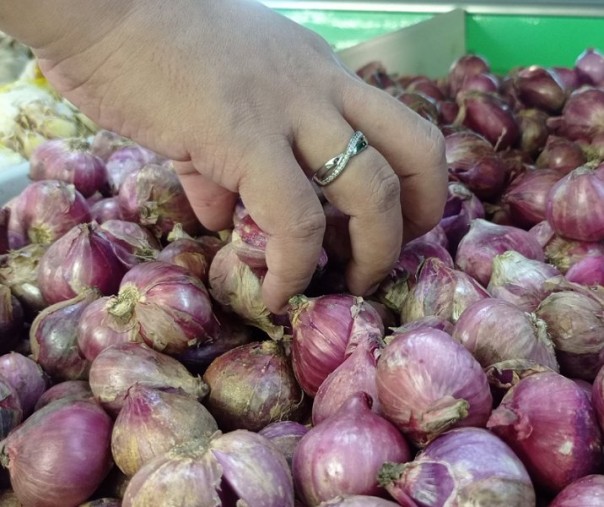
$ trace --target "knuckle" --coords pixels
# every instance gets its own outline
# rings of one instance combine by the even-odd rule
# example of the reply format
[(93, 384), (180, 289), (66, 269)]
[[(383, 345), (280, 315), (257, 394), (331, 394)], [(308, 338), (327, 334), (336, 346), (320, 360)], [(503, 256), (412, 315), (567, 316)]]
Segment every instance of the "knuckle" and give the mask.
[(392, 207), (400, 205), (400, 194), (401, 190), (399, 178), (390, 168), (384, 160), (378, 167), (370, 179), (368, 188), (369, 190), (368, 194), (373, 205), (378, 213), (384, 213), (392, 209)]
[(318, 210), (311, 210), (303, 213), (297, 217), (289, 230), (294, 231), (296, 239), (309, 240), (317, 238), (322, 238), (326, 227), (326, 218), (321, 208)]

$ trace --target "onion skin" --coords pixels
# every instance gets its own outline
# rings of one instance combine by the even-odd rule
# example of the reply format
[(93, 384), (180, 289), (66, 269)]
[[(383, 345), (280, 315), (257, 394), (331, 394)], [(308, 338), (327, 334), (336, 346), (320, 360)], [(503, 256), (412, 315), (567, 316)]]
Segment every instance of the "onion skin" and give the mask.
[(181, 184), (175, 172), (169, 166), (149, 163), (144, 165), (141, 169), (126, 176), (119, 190), (118, 196), (123, 215), (126, 220), (137, 222), (151, 229), (157, 237), (162, 237), (168, 234), (178, 222), (186, 233), (193, 235), (201, 233), (203, 229), (197, 218), (185, 194)]
[(128, 389), (137, 383), (149, 387), (166, 390), (179, 390), (197, 399), (205, 397), (208, 392), (208, 386), (198, 377), (192, 376), (181, 363), (171, 357), (153, 350), (145, 345), (138, 343), (126, 343), (109, 347), (101, 352), (92, 363), (89, 376), (90, 387), (96, 399), (112, 414), (117, 414), (123, 405)]
[(291, 469), (293, 455), (300, 439), (309, 431), (309, 428), (295, 421), (278, 421), (272, 423), (261, 429), (258, 433), (268, 439), (276, 446), (286, 459)]
[(74, 298), (49, 306), (36, 317), (30, 329), (30, 341), (33, 359), (39, 363), (47, 374), (56, 379), (65, 380), (76, 380), (87, 379), (90, 366), (90, 362), (83, 358), (77, 347), (77, 326), (84, 309), (98, 297), (98, 293), (93, 290), (87, 290)]
[(544, 261), (544, 254), (541, 247), (531, 234), (525, 231), (511, 226), (493, 224), (482, 219), (474, 219), (469, 231), (459, 244), (455, 260), (457, 265), (465, 272), (471, 276), (484, 286), (488, 285), (491, 277), (493, 260), (495, 256), (510, 250), (516, 251), (530, 259)]
[(161, 248), (159, 243), (153, 235), (146, 229), (135, 223), (122, 220), (108, 220), (99, 225), (99, 229), (110, 242), (116, 256), (126, 269), (130, 269), (141, 262), (152, 260), (156, 258)]
[(60, 399), (85, 400), (93, 400), (94, 397), (88, 382), (83, 380), (68, 380), (54, 385), (44, 392), (37, 401), (34, 410), (37, 411), (49, 404)]
[(569, 379), (554, 372), (542, 372), (526, 377), (508, 391), (498, 408), (494, 410), (488, 422), (487, 427), (510, 445), (526, 466), (535, 483), (554, 493), (558, 492), (576, 479), (598, 471), (602, 461), (602, 437), (591, 401), (582, 388)]
[(53, 139), (44, 142), (35, 149), (30, 158), (30, 167), (29, 176), (33, 181), (46, 180), (59, 180), (73, 185), (84, 197), (88, 197), (99, 191), (107, 190), (108, 180), (107, 172), (103, 160), (90, 153), (90, 144), (83, 139), (75, 138), (67, 139)]
[(19, 340), (24, 322), (24, 314), (22, 306), (19, 302), (13, 295), (9, 287), (4, 285), (0, 284), (0, 351), (7, 352), (16, 346)]
[(294, 495), (291, 477), (285, 459), (266, 438), (245, 430), (238, 430), (223, 435), (217, 434), (210, 442), (197, 440), (175, 447), (167, 453), (150, 461), (132, 478), (126, 490), (122, 505), (126, 507), (143, 507), (151, 505), (168, 505), (172, 503), (181, 507), (218, 507), (235, 504), (270, 507), (294, 507)]
[(23, 412), (17, 391), (6, 378), (0, 377), (0, 438), (4, 438), (23, 421)]
[(476, 301), (490, 297), (487, 291), (477, 282), (467, 274), (462, 271), (449, 268), (437, 258), (428, 258), (423, 264), (417, 276), (417, 281), (410, 283), (409, 292), (401, 305), (401, 322), (406, 323), (429, 316), (434, 316), (455, 323), (466, 307)]
[(157, 255), (156, 260), (179, 266), (183, 268), (200, 279), (207, 284), (208, 282), (208, 275), (211, 258), (208, 254), (207, 249), (204, 245), (194, 239), (182, 238), (171, 243), (162, 249)]
[(319, 503), (319, 507), (397, 507), (399, 504), (377, 497), (362, 495), (352, 495), (350, 496), (339, 496), (330, 500)]
[(337, 412), (344, 402), (352, 395), (358, 392), (364, 392), (370, 396), (373, 401), (371, 409), (379, 415), (380, 411), (376, 381), (376, 371), (377, 363), (380, 352), (377, 344), (361, 344), (355, 348), (349, 356), (323, 381), (314, 398), (312, 408), (312, 421), (315, 426)]
[(0, 255), (8, 253), (9, 249), (8, 224), (9, 222), (10, 210), (7, 208), (0, 208)]
[(604, 286), (604, 255), (587, 257), (578, 261), (570, 267), (565, 276), (569, 281), (583, 285), (590, 286), (599, 285)]
[(586, 295), (570, 291), (555, 292), (544, 299), (536, 311), (536, 315), (547, 323), (548, 332), (556, 348), (561, 371), (565, 376), (593, 381), (604, 362), (604, 307), (595, 300)]
[(529, 476), (523, 464), (506, 444), (490, 432), (479, 428), (460, 428), (446, 433), (435, 440), (410, 463), (404, 465), (386, 464), (380, 473), (380, 481), (394, 498), (402, 505), (412, 507), (416, 505), (427, 506), (463, 505), (521, 507), (534, 507), (536, 503), (535, 492)]
[(511, 250), (496, 256), (493, 260), (493, 270), (487, 289), (494, 298), (502, 299), (515, 305), (526, 312), (533, 312), (541, 302), (550, 292), (545, 285), (546, 280), (561, 274), (555, 267), (540, 261), (528, 259), (521, 254)]
[(89, 498), (107, 474), (111, 466), (110, 441), (112, 420), (94, 401), (64, 400), (55, 402), (36, 412), (6, 438), (2, 444), (2, 458), (4, 465), (8, 467), (10, 473), (12, 486), (20, 502), (30, 507), (54, 507), (58, 505), (77, 505)]
[(109, 295), (116, 292), (125, 269), (116, 256), (109, 241), (99, 229), (98, 225), (94, 223), (77, 225), (51, 245), (42, 256), (39, 263), (37, 280), (44, 299), (50, 304), (61, 302), (75, 297), (87, 288), (96, 288), (104, 295)]
[(425, 259), (433, 257), (440, 259), (447, 267), (453, 268), (453, 260), (447, 250), (441, 245), (422, 240), (417, 239), (411, 241), (404, 246), (395, 265), (394, 269), (402, 270), (412, 275), (415, 274)]
[(565, 138), (552, 135), (550, 135), (543, 149), (536, 160), (536, 166), (540, 168), (558, 170), (563, 174), (567, 174), (578, 167), (584, 165), (587, 161), (585, 156), (579, 145)]
[(152, 152), (140, 146), (130, 144), (119, 148), (109, 155), (106, 161), (106, 166), (111, 193), (117, 195), (123, 183), (127, 176), (140, 170), (146, 164), (156, 161), (156, 155)]
[(289, 314), (293, 329), (292, 348), (292, 363), (295, 376), (303, 390), (310, 396), (314, 396), (322, 383), (332, 371), (336, 369), (354, 349), (361, 344), (379, 343), (384, 334), (383, 323), (378, 312), (361, 298), (346, 294), (338, 294), (309, 298), (302, 295), (291, 297)]
[(517, 97), (525, 104), (529, 107), (537, 108), (551, 114), (559, 112), (562, 108), (566, 100), (566, 93), (562, 84), (554, 73), (545, 68), (533, 65), (520, 70), (513, 78), (513, 84)]
[[(30, 183), (16, 198), (11, 213), (9, 224), (18, 223), (26, 243), (30, 242), (47, 245), (54, 242), (80, 223), (88, 222), (91, 218), (89, 206), (84, 197), (73, 186), (57, 180), (46, 180)], [(10, 244), (12, 248), (24, 246), (25, 242), (21, 245)]]
[(544, 249), (546, 258), (548, 262), (554, 265), (561, 273), (566, 274), (571, 267), (578, 262), (586, 258), (604, 255), (604, 243), (600, 242), (584, 241), (578, 241), (566, 239), (554, 234), (551, 237)]
[(98, 157), (104, 162), (106, 162), (112, 153), (125, 146), (131, 145), (132, 141), (120, 135), (108, 130), (101, 129), (95, 134), (90, 143), (90, 150), (91, 154)]
[(91, 205), (90, 208), (91, 220), (101, 224), (109, 220), (122, 220), (122, 215), (118, 199), (115, 197), (108, 197), (110, 198), (105, 198)]
[(469, 77), (490, 72), (490, 67), (487, 61), (481, 56), (468, 54), (460, 57), (450, 66), (448, 77), (448, 83), (451, 96), (455, 96), (460, 90), (465, 80)]
[(562, 112), (561, 123), (557, 133), (573, 141), (582, 140), (590, 140), (595, 136), (604, 132), (604, 90), (597, 88), (583, 87), (573, 92), (567, 100)]
[(131, 326), (136, 332), (136, 341), (143, 341), (156, 350), (170, 354), (182, 353), (187, 348), (211, 339), (217, 335), (219, 323), (214, 314), (209, 294), (203, 283), (196, 277), (181, 267), (161, 262), (144, 262), (130, 269), (121, 281), (118, 295), (108, 302), (108, 312), (116, 319)]
[(111, 443), (112, 455), (116, 464), (126, 476), (131, 477), (146, 463), (155, 457), (163, 454), (176, 445), (195, 439), (209, 439), (218, 429), (216, 422), (206, 408), (190, 396), (176, 393), (165, 392), (136, 384), (128, 390), (123, 406), (116, 419), (112, 430)]
[(577, 168), (560, 180), (550, 191), (547, 208), (547, 219), (555, 232), (565, 238), (591, 242), (604, 240), (604, 209), (599, 204), (604, 198), (604, 164), (594, 169), (587, 165)]
[(574, 69), (581, 82), (585, 84), (599, 86), (604, 85), (604, 56), (596, 49), (588, 48), (577, 57)]
[(383, 491), (378, 487), (377, 474), (383, 463), (389, 461), (406, 462), (410, 460), (411, 454), (407, 443), (396, 427), (371, 411), (371, 400), (366, 393), (357, 393), (350, 397), (333, 416), (311, 429), (300, 441), (294, 453), (292, 465), (293, 475), (297, 494), (307, 506), (313, 507), (338, 495), (378, 495)]
[(106, 498), (102, 498), (81, 504), (79, 507), (121, 507), (121, 499)]
[(440, 317), (432, 316), (427, 316), (409, 322), (400, 326), (391, 328), (390, 330), (392, 334), (386, 337), (384, 341), (387, 345), (397, 334), (401, 334), (410, 331), (425, 327), (437, 329), (451, 334), (453, 330), (454, 326), (451, 322)]
[(205, 403), (222, 430), (246, 429), (252, 431), (258, 431), (270, 423), (283, 420), (300, 420), (304, 414), (304, 395), (296, 381), (289, 361), (280, 345), (273, 340), (247, 344), (235, 348), (216, 358), (210, 365), (203, 377), (211, 391)]
[(41, 366), (31, 359), (17, 352), (12, 352), (7, 354), (0, 356), (0, 377), (4, 378), (15, 390), (18, 396), (21, 408), (25, 417), (29, 416), (33, 410), (39, 398), (46, 390), (48, 386), (48, 379)]
[(472, 220), (476, 218), (485, 218), (485, 211), (481, 202), (464, 184), (457, 182), (450, 182), (448, 185), (448, 197), (445, 206), (443, 217), (440, 222), (440, 224), (444, 230), (449, 241), (449, 247), (451, 252), (455, 252), (459, 243), (463, 237), (468, 232)]
[(549, 507), (583, 507), (592, 505), (595, 506), (604, 502), (604, 476), (593, 474), (578, 479), (564, 488), (554, 499), (549, 505)]
[(500, 83), (497, 77), (489, 73), (481, 73), (465, 77), (459, 91), (464, 92), (474, 91), (490, 93), (494, 93), (498, 92)]

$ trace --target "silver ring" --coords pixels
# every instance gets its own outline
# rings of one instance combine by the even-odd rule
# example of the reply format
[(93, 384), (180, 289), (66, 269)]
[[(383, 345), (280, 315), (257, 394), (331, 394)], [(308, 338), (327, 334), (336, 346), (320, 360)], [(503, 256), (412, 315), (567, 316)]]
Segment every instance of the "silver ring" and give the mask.
[(343, 173), (350, 159), (363, 151), (368, 147), (368, 143), (363, 133), (357, 130), (351, 138), (344, 152), (329, 160), (314, 174), (313, 179), (319, 186), (325, 186), (332, 182)]

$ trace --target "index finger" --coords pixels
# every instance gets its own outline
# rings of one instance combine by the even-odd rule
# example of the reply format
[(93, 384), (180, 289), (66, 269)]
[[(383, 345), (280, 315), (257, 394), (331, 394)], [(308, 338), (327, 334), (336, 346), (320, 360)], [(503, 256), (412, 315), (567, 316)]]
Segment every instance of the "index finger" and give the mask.
[(325, 216), (320, 202), (310, 182), (294, 158), (292, 148), (284, 138), (282, 143), (275, 143), (274, 139), (269, 146), (258, 147), (251, 157), (251, 162), (239, 184), (239, 193), (244, 204), (256, 223), (269, 237), (266, 249), (266, 259), (268, 270), (263, 282), (262, 290), (264, 302), (269, 310), (274, 313), (283, 313), (290, 297), (305, 290), (313, 276), (321, 250), (325, 226)]

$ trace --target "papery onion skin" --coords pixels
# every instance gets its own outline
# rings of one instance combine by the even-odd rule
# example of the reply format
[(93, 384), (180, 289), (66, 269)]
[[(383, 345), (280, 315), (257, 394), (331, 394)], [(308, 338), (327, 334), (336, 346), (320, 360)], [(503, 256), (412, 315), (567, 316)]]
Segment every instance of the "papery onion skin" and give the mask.
[(527, 312), (533, 312), (545, 297), (550, 294), (545, 284), (546, 279), (561, 275), (559, 271), (553, 266), (540, 261), (528, 259), (521, 254), (511, 250), (496, 256), (493, 260), (493, 270), (487, 289), (493, 297), (502, 299), (515, 305)]
[(290, 468), (292, 461), (294, 452), (300, 439), (309, 431), (309, 428), (300, 423), (293, 421), (278, 421), (272, 423), (261, 429), (258, 433), (272, 442), (280, 451), (286, 459)]
[(19, 426), (23, 419), (23, 412), (17, 391), (6, 378), (0, 377), (0, 439), (4, 439), (12, 430)]
[(108, 183), (107, 173), (104, 162), (99, 158), (90, 152), (90, 144), (85, 140), (78, 138), (68, 138), (66, 139), (54, 139), (44, 142), (35, 149), (30, 158), (30, 167), (29, 176), (33, 181), (46, 180), (59, 180), (73, 185), (84, 197), (88, 197), (98, 191), (106, 190)]
[(448, 267), (453, 268), (454, 264), (450, 254), (444, 247), (438, 244), (422, 240), (417, 239), (411, 241), (404, 246), (401, 251), (398, 259), (395, 265), (394, 269), (404, 270), (411, 275), (415, 274), (426, 258), (438, 258)]
[(202, 377), (211, 390), (205, 403), (218, 422), (221, 429), (228, 431), (236, 429), (246, 429), (252, 431), (258, 431), (270, 423), (282, 420), (300, 420), (304, 414), (304, 395), (296, 381), (289, 361), (280, 345), (272, 340), (255, 342), (237, 347), (216, 358), (210, 365)]
[(478, 55), (468, 54), (460, 57), (451, 64), (448, 75), (448, 82), (450, 89), (451, 95), (454, 96), (458, 93), (462, 86), (464, 81), (470, 76), (486, 73), (490, 72), (490, 67), (486, 59)]
[(80, 223), (88, 222), (91, 218), (89, 206), (84, 197), (72, 185), (56, 180), (44, 180), (31, 183), (17, 196), (11, 212), (10, 222), (17, 221), (20, 225), (27, 242), (43, 244), (51, 244)]
[(156, 160), (156, 155), (152, 152), (140, 146), (130, 144), (119, 148), (109, 155), (106, 161), (106, 166), (111, 192), (113, 195), (117, 195), (123, 183), (127, 176), (141, 169), (145, 164), (150, 163)]
[(599, 255), (599, 256), (587, 257), (579, 260), (570, 267), (565, 276), (569, 281), (588, 286), (600, 285), (604, 287), (604, 255)]
[(448, 185), (448, 198), (446, 202), (443, 217), (440, 222), (447, 236), (449, 243), (450, 251), (455, 252), (460, 241), (468, 231), (472, 220), (476, 218), (485, 218), (485, 211), (481, 202), (464, 184), (457, 182), (450, 182)]
[(544, 148), (536, 159), (536, 167), (557, 170), (564, 174), (567, 174), (578, 167), (584, 165), (587, 161), (585, 156), (579, 145), (565, 138), (553, 135), (549, 135)]
[(508, 360), (519, 359), (532, 360), (555, 371), (559, 371), (554, 346), (548, 335), (546, 323), (533, 314), (527, 313), (513, 304), (496, 298), (491, 298), (474, 303), (466, 309), (455, 325), (452, 335), (455, 339), (470, 351), (483, 368), (487, 368), (493, 364)]
[(28, 357), (16, 352), (12, 352), (7, 354), (0, 356), (0, 377), (2, 377), (14, 388), (17, 393), (24, 416), (27, 417), (33, 410), (39, 398), (46, 390), (48, 386), (48, 378), (40, 366), (40, 365)]
[(395, 507), (399, 504), (378, 497), (362, 495), (352, 495), (350, 496), (339, 496), (327, 501), (321, 502), (318, 507)]
[(578, 479), (564, 488), (554, 499), (549, 505), (549, 507), (577, 507), (596, 506), (600, 504), (604, 504), (604, 475), (591, 474)]
[(206, 408), (189, 395), (161, 391), (135, 383), (128, 391), (123, 406), (116, 419), (112, 430), (111, 443), (112, 455), (116, 464), (126, 476), (131, 477), (148, 461), (170, 450), (174, 446), (191, 440), (210, 438), (218, 429), (218, 425)]
[(470, 276), (462, 271), (449, 268), (437, 258), (429, 258), (423, 263), (417, 276), (417, 281), (410, 284), (409, 293), (402, 302), (401, 311), (401, 322), (406, 323), (429, 316), (435, 316), (455, 323), (466, 307), (476, 301), (490, 297), (489, 293), (476, 281)]
[(552, 114), (559, 112), (562, 108), (566, 99), (566, 95), (564, 87), (555, 74), (545, 68), (533, 65), (519, 71), (513, 78), (514, 88), (519, 99), (528, 106), (537, 108)]
[(121, 507), (121, 499), (106, 498), (102, 498), (81, 504), (79, 507)]
[(580, 86), (579, 78), (574, 68), (556, 66), (549, 69), (554, 73), (567, 92), (572, 92)]
[(109, 302), (108, 312), (117, 319), (131, 324), (142, 341), (159, 351), (171, 354), (178, 354), (191, 347), (217, 336), (219, 323), (214, 314), (209, 294), (202, 281), (179, 266), (156, 261), (138, 264), (127, 272), (121, 281), (118, 295)]
[(208, 283), (208, 275), (211, 259), (208, 255), (207, 249), (200, 243), (193, 239), (181, 238), (169, 244), (158, 253), (156, 260), (176, 265), (184, 268), (191, 273), (201, 279), (204, 283)]
[[(578, 241), (567, 239), (557, 235), (552, 230), (552, 235), (544, 249), (547, 261), (555, 266), (561, 273), (566, 274), (573, 265), (585, 258), (604, 255), (604, 242), (586, 241)], [(548, 236), (544, 234), (542, 240)], [(543, 227), (544, 231), (547, 228)]]
[(604, 308), (600, 303), (584, 294), (568, 291), (554, 293), (545, 298), (535, 312), (537, 316), (545, 321), (547, 325), (548, 332), (556, 348), (561, 371), (566, 376), (592, 381), (604, 363)]
[(460, 428), (445, 433), (428, 445), (411, 463), (404, 465), (388, 464), (383, 467), (380, 476), (380, 481), (392, 496), (398, 500), (401, 505), (412, 507), (416, 505), (427, 506), (464, 505), (522, 507), (534, 507), (536, 503), (535, 491), (525, 467), (508, 445), (491, 433), (481, 428)]
[(356, 393), (349, 398), (335, 414), (310, 430), (300, 441), (294, 453), (292, 465), (293, 475), (297, 494), (309, 507), (313, 507), (338, 495), (378, 495), (382, 491), (377, 482), (377, 474), (384, 461), (408, 462), (411, 456), (408, 444), (394, 425), (372, 412), (370, 408), (371, 398), (365, 393)]
[(16, 346), (21, 334), (24, 322), (24, 314), (22, 306), (19, 302), (13, 295), (9, 287), (5, 285), (0, 284), (0, 349), (3, 353), (7, 352)]
[(122, 220), (122, 215), (118, 199), (115, 197), (108, 197), (110, 198), (105, 198), (91, 205), (90, 208), (91, 220), (95, 221), (100, 224), (101, 224), (109, 220)]
[(547, 141), (549, 133), (546, 123), (548, 115), (542, 111), (535, 109), (525, 109), (516, 113), (516, 117), (521, 132), (520, 136), (519, 147), (524, 153), (536, 155), (541, 151)]
[(450, 245), (446, 232), (442, 225), (439, 223), (434, 227), (426, 233), (419, 237), (414, 239), (417, 241), (423, 241), (437, 244), (448, 250)]
[(546, 217), (555, 232), (565, 238), (583, 241), (600, 241), (604, 239), (604, 209), (600, 204), (604, 199), (604, 163), (594, 169), (588, 165), (582, 166), (574, 170), (554, 185), (549, 194)]
[(570, 94), (562, 111), (561, 123), (558, 133), (573, 141), (581, 140), (585, 139), (590, 140), (595, 136), (604, 132), (604, 90), (597, 88), (583, 87)]
[(97, 289), (104, 295), (108, 295), (116, 292), (125, 270), (123, 266), (115, 255), (108, 239), (100, 232), (97, 224), (91, 223), (76, 226), (52, 244), (42, 256), (39, 263), (37, 281), (43, 296), (50, 305), (73, 298), (89, 287)]
[(30, 329), (30, 340), (33, 357), (52, 378), (63, 380), (79, 380), (87, 378), (91, 363), (82, 357), (77, 346), (77, 330), (79, 319), (87, 306), (100, 296), (96, 290), (86, 290), (74, 298), (49, 306), (36, 317)]
[(199, 400), (208, 394), (208, 386), (198, 377), (192, 376), (181, 363), (171, 357), (156, 351), (141, 343), (126, 343), (109, 347), (101, 352), (92, 363), (89, 375), (90, 386), (95, 397), (110, 413), (117, 414), (121, 408), (128, 390), (133, 385), (137, 383), (158, 389), (172, 390), (179, 389)]
[(599, 86), (604, 85), (604, 55), (594, 48), (588, 48), (576, 58), (574, 70), (581, 81), (585, 84)]
[(511, 388), (490, 417), (487, 427), (506, 442), (523, 461), (535, 483), (554, 493), (559, 491), (578, 478), (597, 472), (602, 464), (602, 436), (591, 401), (586, 393), (571, 380), (555, 372), (543, 372), (528, 376)]
[(35, 407), (36, 412), (45, 406), (57, 400), (66, 398), (76, 400), (93, 400), (94, 396), (87, 381), (83, 380), (67, 380), (54, 385), (44, 392), (37, 401)]
[(294, 507), (294, 495), (292, 481), (285, 459), (267, 439), (257, 434), (244, 430), (237, 430), (223, 435), (217, 434), (210, 442), (197, 440), (177, 446), (165, 454), (150, 461), (132, 478), (126, 490), (123, 501), (123, 507), (145, 507), (151, 505), (167, 505), (171, 502), (182, 507), (235, 505), (238, 499), (242, 505), (273, 507)]
[[(65, 400), (55, 402), (36, 412), (4, 440), (2, 453), (5, 466), (9, 469), (13, 488), (22, 504), (33, 507), (55, 507), (59, 505), (77, 505), (90, 497), (108, 473), (111, 466), (110, 439), (112, 420), (94, 401), (81, 401)], [(39, 445), (43, 441), (47, 445)]]
[(420, 328), (396, 336), (383, 350), (377, 365), (377, 390), (382, 412), (386, 418), (392, 422), (418, 446), (424, 446), (440, 434), (455, 427), (468, 426), (484, 426), (491, 412), (492, 400), (486, 376), (477, 360), (461, 345), (445, 332), (430, 328)]
[(90, 142), (90, 152), (101, 159), (102, 161), (106, 162), (110, 155), (122, 147), (127, 146), (133, 143), (132, 141), (116, 133), (107, 130), (101, 129), (94, 136)]
[(453, 330), (454, 326), (451, 322), (440, 317), (434, 316), (427, 316), (406, 323), (400, 326), (391, 328), (390, 330), (392, 334), (387, 335), (384, 340), (387, 345), (397, 334), (406, 333), (404, 332), (415, 330), (419, 328), (426, 327), (437, 329), (451, 334)]
[(510, 250), (516, 251), (531, 259), (544, 261), (544, 254), (541, 247), (531, 234), (515, 227), (493, 224), (482, 219), (475, 219), (472, 223), (469, 231), (459, 244), (455, 260), (458, 267), (471, 276), (484, 286), (488, 285), (492, 272), (492, 263), (495, 256)]
[(126, 269), (130, 269), (136, 265), (146, 261), (154, 260), (157, 256), (161, 248), (159, 243), (150, 231), (135, 223), (122, 220), (108, 220), (99, 225), (99, 229), (110, 242), (116, 256)]
[(378, 312), (361, 298), (346, 294), (337, 294), (310, 298), (301, 295), (291, 298), (289, 314), (293, 329), (292, 348), (292, 363), (295, 375), (302, 389), (310, 396), (314, 396), (321, 384), (329, 374), (337, 368), (359, 343), (379, 343), (384, 333), (383, 323)]
[(475, 91), (491, 93), (497, 92), (499, 88), (499, 81), (495, 75), (488, 73), (482, 73), (478, 74), (472, 75), (465, 77), (460, 88), (459, 92)]

